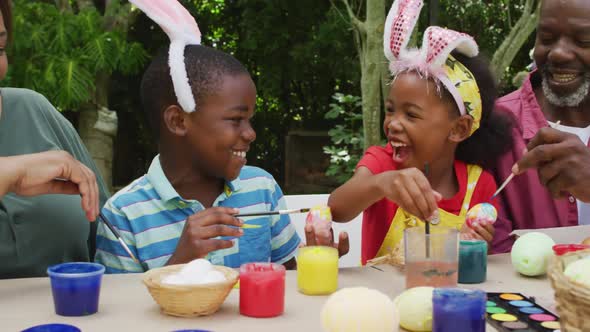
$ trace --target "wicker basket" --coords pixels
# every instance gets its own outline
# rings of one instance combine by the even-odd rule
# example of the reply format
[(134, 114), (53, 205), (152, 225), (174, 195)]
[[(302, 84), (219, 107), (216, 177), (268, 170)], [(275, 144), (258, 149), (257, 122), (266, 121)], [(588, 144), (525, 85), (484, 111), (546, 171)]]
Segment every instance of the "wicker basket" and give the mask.
[(567, 265), (572, 262), (590, 256), (590, 250), (583, 250), (574, 252), (567, 253), (561, 256), (554, 256), (551, 261), (548, 270), (548, 275), (551, 281), (552, 286), (555, 291), (555, 297), (557, 305), (557, 310), (560, 317), (561, 331), (572, 332), (585, 332), (590, 331), (590, 287), (584, 285), (571, 280), (563, 274)]
[(227, 296), (238, 279), (239, 273), (231, 268), (220, 266), (214, 266), (214, 268), (223, 273), (228, 281), (215, 283), (198, 285), (174, 285), (162, 284), (161, 281), (166, 275), (177, 272), (185, 265), (181, 264), (163, 267), (150, 270), (144, 273), (143, 281), (152, 296), (165, 314), (182, 317), (188, 317), (209, 315), (217, 311), (225, 300)]

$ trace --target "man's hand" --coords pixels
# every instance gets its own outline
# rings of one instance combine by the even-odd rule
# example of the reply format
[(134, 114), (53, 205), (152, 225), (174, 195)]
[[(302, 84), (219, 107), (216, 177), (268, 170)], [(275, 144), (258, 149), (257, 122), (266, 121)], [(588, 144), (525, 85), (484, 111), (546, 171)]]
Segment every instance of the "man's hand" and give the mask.
[(568, 193), (585, 202), (590, 202), (590, 149), (575, 135), (550, 128), (542, 128), (533, 138), (527, 146), (528, 150), (513, 168), (512, 172), (518, 175), (531, 168), (537, 168), (540, 182), (557, 198), (566, 196)]

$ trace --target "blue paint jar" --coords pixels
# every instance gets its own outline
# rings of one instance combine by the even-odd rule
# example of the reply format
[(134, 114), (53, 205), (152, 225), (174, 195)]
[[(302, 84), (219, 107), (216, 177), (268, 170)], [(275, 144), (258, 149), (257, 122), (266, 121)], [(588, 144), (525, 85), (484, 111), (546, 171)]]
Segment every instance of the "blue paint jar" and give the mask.
[(80, 332), (82, 331), (78, 328), (74, 326), (67, 324), (62, 324), (56, 323), (54, 324), (45, 324), (32, 327), (21, 331), (22, 332)]
[(486, 241), (481, 240), (461, 240), (459, 247), (459, 267), (458, 282), (466, 284), (477, 283), (481, 283), (486, 280), (487, 268), (487, 252), (488, 250)]
[(47, 272), (50, 278), (55, 309), (56, 314), (64, 316), (82, 316), (94, 314), (98, 311), (99, 297), (102, 276), (106, 268), (101, 264), (81, 262), (74, 262), (55, 265), (48, 268)]
[(487, 295), (484, 291), (478, 290), (470, 290), (455, 288), (436, 288), (433, 292), (433, 332), (443, 332), (447, 331), (462, 332), (485, 332), (486, 323), (485, 322), (485, 314)]

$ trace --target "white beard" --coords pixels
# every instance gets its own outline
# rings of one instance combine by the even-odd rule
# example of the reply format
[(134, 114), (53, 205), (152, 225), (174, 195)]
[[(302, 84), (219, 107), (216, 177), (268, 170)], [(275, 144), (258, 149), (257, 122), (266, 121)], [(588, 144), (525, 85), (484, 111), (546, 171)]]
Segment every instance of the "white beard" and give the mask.
[(574, 108), (579, 106), (588, 96), (590, 92), (590, 77), (588, 74), (584, 75), (584, 80), (581, 86), (575, 91), (569, 95), (561, 96), (552, 91), (547, 82), (547, 75), (543, 70), (542, 74), (542, 87), (543, 93), (549, 103), (557, 107), (567, 107)]

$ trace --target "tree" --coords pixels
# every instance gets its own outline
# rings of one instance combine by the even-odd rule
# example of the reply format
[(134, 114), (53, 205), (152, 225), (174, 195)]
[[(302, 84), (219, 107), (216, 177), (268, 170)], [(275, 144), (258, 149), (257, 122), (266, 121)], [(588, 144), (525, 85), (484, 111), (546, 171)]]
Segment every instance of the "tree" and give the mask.
[(43, 94), (61, 111), (79, 111), (79, 133), (95, 161), (107, 184), (111, 187), (111, 179), (113, 152), (113, 141), (117, 128), (116, 113), (109, 110), (109, 99), (110, 75), (117, 70), (127, 74), (138, 71), (148, 57), (141, 43), (127, 41), (128, 28), (135, 16), (129, 4), (123, 4), (118, 0), (104, 0), (95, 2), (91, 0), (56, 0), (54, 4), (39, 1), (15, 0), (15, 39), (11, 49), (11, 64), (9, 76), (10, 84), (17, 86), (30, 88)]
[(386, 0), (366, 0), (366, 2), (358, 5), (357, 9), (365, 8), (365, 18), (363, 21), (354, 10), (349, 0), (341, 0), (344, 6), (354, 33), (354, 39), (359, 57), (361, 73), (361, 91), (362, 105), (364, 146), (367, 147), (380, 144), (381, 138), (381, 125), (382, 91), (384, 91), (385, 81), (384, 77), (387, 77), (386, 59), (383, 50), (383, 36), (385, 20), (386, 4)]
[[(439, 19), (439, 25), (468, 33), (474, 37), (478, 44), (481, 52), (490, 59), (493, 72), (500, 81), (503, 94), (516, 88), (512, 81), (512, 77), (518, 72), (524, 70), (531, 60), (527, 52), (533, 47), (534, 41), (533, 32), (539, 18), (540, 0), (504, 0), (492, 1), (470, 0), (459, 1), (453, 0), (440, 0), (442, 10)], [(515, 24), (514, 18), (519, 17)]]
[(540, 14), (541, 0), (526, 0), (520, 17), (512, 27), (508, 35), (496, 51), (493, 56), (491, 64), (493, 72), (497, 78), (502, 79), (506, 71), (531, 34), (537, 26)]

